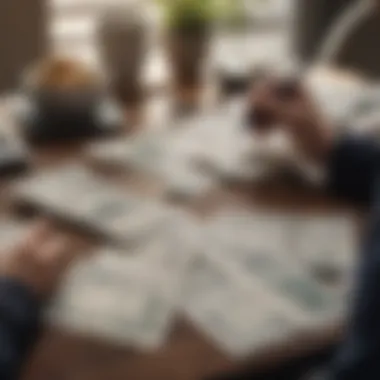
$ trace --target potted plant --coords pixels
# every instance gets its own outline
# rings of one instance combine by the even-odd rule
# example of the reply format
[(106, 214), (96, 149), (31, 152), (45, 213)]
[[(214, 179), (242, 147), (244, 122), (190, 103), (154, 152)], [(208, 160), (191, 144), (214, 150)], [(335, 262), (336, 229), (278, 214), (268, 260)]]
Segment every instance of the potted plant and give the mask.
[(162, 7), (164, 11), (167, 33), (167, 39), (169, 59), (173, 77), (174, 87), (181, 92), (201, 88), (202, 77), (205, 59), (207, 57), (211, 28), (215, 14), (215, 0), (159, 0), (159, 3)]

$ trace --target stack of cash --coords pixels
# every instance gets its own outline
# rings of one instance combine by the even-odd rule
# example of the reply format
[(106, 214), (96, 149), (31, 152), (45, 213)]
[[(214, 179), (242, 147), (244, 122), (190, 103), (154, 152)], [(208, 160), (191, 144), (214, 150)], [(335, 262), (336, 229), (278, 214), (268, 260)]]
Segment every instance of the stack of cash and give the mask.
[(88, 154), (89, 158), (98, 163), (105, 165), (112, 166), (127, 171), (135, 171), (155, 178), (161, 182), (163, 186), (164, 195), (168, 197), (177, 196), (185, 198), (193, 198), (208, 193), (217, 186), (216, 181), (211, 177), (201, 172), (187, 159), (185, 150), (180, 153), (169, 146), (170, 139), (165, 135), (166, 139), (162, 139), (163, 135), (153, 131), (151, 135), (145, 134), (132, 140), (126, 139), (95, 144), (89, 147)]
[(354, 263), (354, 223), (344, 215), (310, 217), (294, 214), (257, 213), (251, 214), (244, 211), (238, 214), (227, 212), (216, 215), (204, 231), (205, 242), (204, 253), (194, 262), (186, 283), (186, 292), (183, 298), (183, 308), (191, 320), (220, 347), (233, 356), (243, 357), (274, 343), (283, 343), (296, 332), (308, 331), (340, 320), (344, 314), (347, 302), (347, 293), (351, 281)]
[(244, 127), (243, 121), (244, 115), (242, 102), (234, 102), (224, 108), (197, 116), (181, 122), (181, 125), (172, 130), (146, 132), (135, 138), (115, 141), (98, 143), (90, 145), (87, 151), (88, 157), (97, 162), (114, 166), (126, 170), (133, 169), (159, 178), (163, 180), (167, 194), (178, 194), (191, 197), (196, 197), (211, 191), (222, 181), (232, 179), (249, 181), (261, 176), (263, 169), (267, 166), (263, 159), (259, 161), (252, 159), (252, 149), (255, 153), (258, 149)]
[(219, 260), (217, 256), (206, 254), (195, 259), (189, 271), (182, 300), (182, 308), (191, 321), (219, 348), (233, 357), (240, 358), (252, 354), (256, 351), (277, 343), (282, 343), (292, 336), (296, 329), (302, 321), (297, 320), (297, 315), (294, 316), (286, 303), (279, 301), (261, 282), (253, 282), (241, 276), (240, 272), (223, 260)]
[(129, 244), (133, 242), (163, 226), (172, 216), (172, 212), (168, 207), (158, 202), (131, 194), (111, 185), (105, 180), (83, 166), (72, 164), (61, 168), (32, 176), (22, 181), (14, 187), (13, 195), (16, 199), (37, 206), (47, 213), (51, 214), (61, 219), (93, 232), (120, 244)]
[[(218, 213), (203, 224), (184, 213), (178, 213), (156, 232), (148, 234), (135, 245), (123, 248), (103, 247), (81, 261), (70, 270), (46, 314), (47, 320), (66, 329), (118, 344), (145, 350), (156, 349), (165, 343), (175, 323), (177, 315), (183, 314), (216, 346), (232, 357), (243, 358), (267, 347), (288, 342), (293, 336), (340, 320), (345, 310), (347, 292), (351, 281), (354, 264), (355, 230), (353, 221), (344, 214), (317, 216), (226, 210)], [(26, 229), (22, 225), (5, 221), (0, 227), (0, 241), (5, 251), (18, 241)]]
[(120, 167), (126, 170), (137, 170), (149, 173), (155, 175), (156, 168), (160, 166), (166, 157), (166, 152), (164, 144), (167, 135), (167, 131), (144, 131), (133, 137), (113, 139), (101, 142), (91, 143), (86, 152), (88, 157), (99, 163), (111, 166)]
[(352, 217), (344, 213), (336, 213), (325, 215), (312, 215), (296, 213), (258, 212), (251, 213), (244, 211), (239, 212), (231, 211), (222, 211), (210, 220), (208, 238), (213, 241), (218, 241), (225, 246), (238, 246), (256, 251), (260, 251), (297, 263), (311, 272), (318, 266), (329, 266), (341, 272), (342, 276), (352, 271), (354, 264), (354, 250), (356, 245), (357, 237), (355, 222)]
[(53, 324), (57, 324), (67, 329), (104, 339), (111, 342), (147, 350), (157, 348), (164, 343), (174, 323), (186, 271), (188, 267), (197, 254), (197, 234), (192, 223), (185, 219), (181, 219), (172, 224), (171, 228), (147, 240), (139, 246), (126, 252), (107, 248), (100, 249), (90, 258), (75, 266), (68, 275), (50, 309), (47, 317)]

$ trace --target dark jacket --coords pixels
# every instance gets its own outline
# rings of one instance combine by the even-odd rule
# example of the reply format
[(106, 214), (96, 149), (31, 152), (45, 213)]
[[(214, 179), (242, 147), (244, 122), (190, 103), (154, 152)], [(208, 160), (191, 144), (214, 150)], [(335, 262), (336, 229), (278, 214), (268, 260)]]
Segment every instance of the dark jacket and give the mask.
[(40, 305), (37, 299), (25, 286), (10, 279), (2, 278), (0, 281), (0, 380), (9, 380), (18, 379), (23, 364), (29, 350), (35, 342), (38, 334), (38, 327), (40, 319)]
[(353, 200), (362, 202), (369, 206), (370, 213), (369, 224), (364, 241), (358, 256), (357, 276), (353, 294), (350, 316), (347, 333), (337, 358), (334, 363), (332, 369), (331, 380), (375, 380), (380, 379), (380, 171), (380, 149), (378, 144), (372, 140), (347, 138), (338, 144), (331, 157), (330, 166), (331, 190), (338, 195), (347, 197)]

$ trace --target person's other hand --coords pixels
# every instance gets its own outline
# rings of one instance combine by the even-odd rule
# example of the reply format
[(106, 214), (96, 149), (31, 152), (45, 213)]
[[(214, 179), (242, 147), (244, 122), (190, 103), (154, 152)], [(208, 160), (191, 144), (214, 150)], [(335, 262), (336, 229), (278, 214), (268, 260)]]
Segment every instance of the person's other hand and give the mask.
[(298, 149), (305, 157), (320, 161), (324, 159), (330, 150), (332, 145), (332, 128), (322, 115), (322, 113), (314, 103), (311, 96), (301, 84), (294, 80), (285, 81), (280, 79), (272, 78), (267, 78), (262, 80), (254, 86), (249, 96), (249, 121), (254, 128), (264, 133), (276, 127), (284, 128), (290, 136)]
[(0, 267), (0, 276), (2, 276), (16, 280), (25, 285), (36, 295), (41, 298), (49, 297), (56, 288), (66, 271), (66, 270), (75, 257), (72, 241), (63, 235), (56, 232), (45, 223), (40, 223), (19, 245), (2, 255), (2, 261)]

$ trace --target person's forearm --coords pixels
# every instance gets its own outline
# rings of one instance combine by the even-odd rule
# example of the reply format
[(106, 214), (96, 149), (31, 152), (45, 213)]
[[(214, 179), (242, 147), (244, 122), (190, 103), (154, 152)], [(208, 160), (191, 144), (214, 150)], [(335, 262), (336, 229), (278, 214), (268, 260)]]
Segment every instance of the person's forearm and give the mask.
[(7, 278), (0, 278), (0, 378), (3, 380), (17, 380), (27, 355), (37, 339), (40, 319), (40, 306), (36, 297), (22, 284), (14, 280)]

